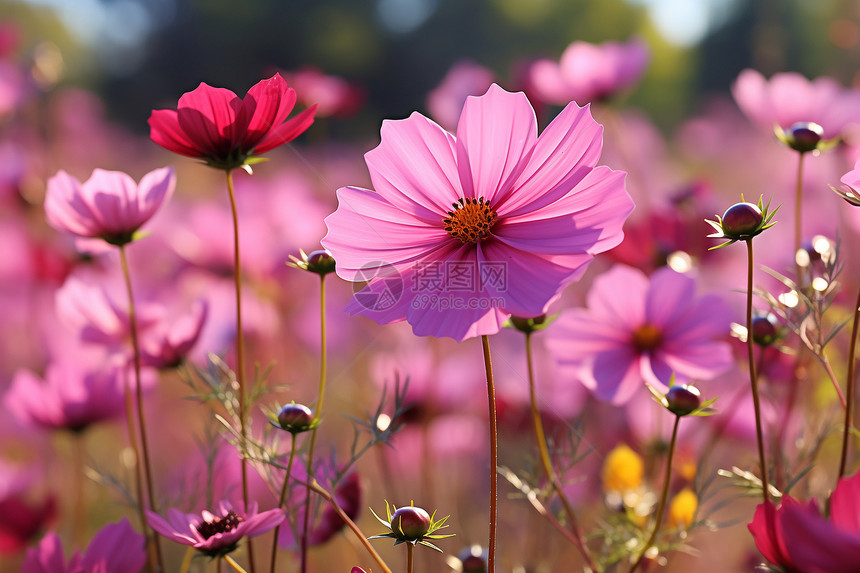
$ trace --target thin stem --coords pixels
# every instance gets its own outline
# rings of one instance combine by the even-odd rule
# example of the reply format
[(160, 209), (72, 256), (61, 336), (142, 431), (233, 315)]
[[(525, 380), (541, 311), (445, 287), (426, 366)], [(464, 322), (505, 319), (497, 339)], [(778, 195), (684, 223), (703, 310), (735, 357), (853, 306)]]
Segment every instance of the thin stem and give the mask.
[[(327, 367), (326, 313), (325, 280), (326, 275), (322, 274), (320, 281), (320, 331), (321, 335), (320, 346), (320, 375), (317, 401), (314, 420), (316, 422), (320, 421), (325, 395)], [(310, 489), (308, 489), (305, 501), (305, 509), (301, 539), (301, 573), (307, 573), (308, 542), (310, 518)], [(314, 457), (318, 425), (316, 425), (311, 431), (308, 452), (307, 468), (309, 483), (312, 482)]]
[[(278, 507), (283, 508), (285, 503), (288, 484), (290, 478), (292, 465), (294, 460), (296, 447), (296, 434), (291, 432), (291, 440), (290, 453), (282, 487), (279, 498)], [(271, 557), (271, 573), (275, 573), (278, 545), (278, 541), (281, 524), (277, 525), (274, 530)]]
[[(795, 248), (794, 253), (796, 261), (796, 255), (800, 251), (802, 244), (802, 218), (803, 166), (805, 153), (799, 153), (797, 177), (795, 195), (795, 218), (794, 222), (795, 240), (794, 244)], [(796, 262), (797, 282), (798, 286), (802, 286), (801, 271), (800, 265)]]
[(186, 551), (180, 569), (180, 573), (187, 573), (190, 569), (191, 563), (193, 558), (195, 554), (195, 550), (193, 547), (189, 546)]
[[(243, 440), (247, 439), (246, 420), (246, 383), (244, 370), (245, 354), (242, 315), (242, 286), (238, 214), (235, 197), (232, 172), (229, 168), (225, 172), (233, 222), (234, 274), (236, 297), (236, 346), (237, 358), (236, 373), (238, 388), (240, 431)], [(241, 461), (242, 497), (244, 506), (248, 507), (248, 494), (247, 459), (243, 455)], [(252, 573), (255, 569), (253, 555), (252, 542), (249, 537), (247, 541), (248, 548), (249, 567)]]
[(847, 409), (847, 401), (842, 391), (837, 378), (833, 370), (829, 360), (823, 350), (820, 354), (816, 352), (816, 355), (824, 368), (830, 380), (833, 385), (841, 404), (844, 409)]
[(537, 402), (531, 340), (532, 332), (525, 332), (525, 348), (526, 352), (531, 411), (540, 456), (545, 472), (560, 500), (568, 517), (575, 544), (589, 567), (593, 571), (597, 570), (584, 542), (573, 507), (563, 490), (554, 471), (543, 426), (541, 414)]
[[(140, 452), (137, 441), (136, 428), (134, 424), (134, 403), (133, 396), (127, 374), (125, 374), (124, 397), (130, 447), (131, 447), (133, 452), (135, 465), (134, 470), (135, 495), (137, 500), (137, 507), (142, 529), (146, 538), (149, 538), (149, 528), (145, 514), (143, 488), (142, 479), (140, 474), (141, 470)], [(150, 573), (154, 573), (154, 560), (151, 555), (147, 560), (147, 568)], [(151, 553), (152, 547), (148, 542), (147, 544), (148, 549), (147, 553)]]
[[(120, 245), (119, 249), (121, 265), (126, 287), (128, 299), (128, 311), (130, 333), (133, 352), (133, 364), (135, 379), (135, 396), (138, 426), (140, 431), (142, 472), (150, 509), (156, 512), (156, 505), (155, 501), (147, 434), (143, 405), (143, 398), (141, 378), (141, 362), (136, 311), (130, 274), (125, 245)], [(153, 537), (158, 571), (164, 571), (159, 535), (153, 532)]]
[(86, 536), (87, 524), (85, 485), (85, 463), (84, 459), (85, 451), (85, 434), (76, 432), (72, 436), (74, 443), (73, 447), (74, 451), (74, 467), (73, 472), (75, 476), (75, 496), (73, 514), (73, 521), (75, 529), (75, 542), (78, 547), (83, 547)]
[(247, 573), (245, 569), (243, 568), (228, 554), (224, 558), (231, 567), (238, 573)]
[(656, 539), (660, 528), (667, 500), (671, 478), (672, 461), (674, 453), (677, 437), (677, 433), (681, 416), (676, 415), (667, 457), (666, 467), (663, 487), (656, 515), (654, 528), (650, 537), (643, 547), (638, 557), (628, 573), (633, 573), (639, 566), (645, 555)]
[(748, 263), (747, 298), (746, 316), (747, 340), (749, 370), (756, 424), (757, 441), (762, 478), (762, 488), (763, 502), (767, 504), (769, 497), (768, 493), (769, 485), (762, 427), (762, 423), (756, 366), (754, 358), (754, 343), (752, 335), (752, 306), (753, 284), (753, 250), (752, 239), (747, 239)]
[(488, 396), (490, 443), (490, 489), (489, 536), (487, 567), (488, 573), (494, 573), (496, 542), (498, 485), (498, 451), (497, 420), (493, 374), (490, 352), (489, 339), (487, 335), (482, 335), (482, 346), (486, 373)]
[(218, 555), (216, 559), (216, 573), (221, 573), (222, 569), (222, 556)]
[(855, 305), (852, 332), (849, 351), (847, 379), (847, 394), (840, 464), (838, 478), (844, 476), (846, 472), (848, 447), (850, 428), (853, 424), (852, 415), (854, 396), (855, 357), (858, 335), (858, 331), (860, 331), (860, 290), (858, 290), (858, 297)]
[(407, 543), (407, 573), (413, 573), (414, 555), (414, 545), (411, 543)]
[(391, 569), (389, 568), (381, 557), (370, 544), (365, 535), (348, 515), (343, 510), (330, 493), (323, 488), (311, 477), (308, 484), (310, 491), (313, 491), (322, 497), (328, 502), (343, 521), (353, 532), (359, 541), (379, 566), (383, 573), (392, 573)]

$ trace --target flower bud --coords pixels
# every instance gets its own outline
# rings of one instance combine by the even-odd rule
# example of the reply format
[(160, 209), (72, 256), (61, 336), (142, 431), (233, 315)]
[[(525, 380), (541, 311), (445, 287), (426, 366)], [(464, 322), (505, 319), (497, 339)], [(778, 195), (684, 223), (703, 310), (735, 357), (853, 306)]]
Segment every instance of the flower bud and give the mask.
[(326, 250), (316, 250), (307, 255), (307, 270), (323, 276), (335, 271), (335, 258)]
[(757, 205), (745, 202), (741, 202), (731, 206), (727, 209), (722, 218), (722, 228), (723, 232), (727, 237), (740, 239), (754, 235), (763, 221), (763, 216), (761, 211)]
[(770, 346), (779, 339), (779, 330), (776, 317), (770, 313), (754, 317), (751, 326), (752, 340), (760, 346)]
[(313, 421), (313, 415), (311, 411), (308, 407), (301, 404), (291, 403), (282, 407), (277, 416), (278, 422), (281, 428), (294, 434), (305, 432), (311, 428)]
[(431, 525), (431, 517), (425, 510), (418, 507), (410, 506), (405, 506), (396, 510), (391, 519), (391, 530), (400, 538), (407, 541), (412, 541), (422, 539), (428, 532)]
[(686, 416), (700, 407), (700, 395), (697, 389), (693, 386), (679, 385), (673, 385), (665, 395), (666, 405), (670, 412), (678, 416)]
[(818, 124), (811, 122), (796, 122), (785, 131), (785, 143), (792, 149), (801, 153), (815, 150), (823, 138), (823, 128)]

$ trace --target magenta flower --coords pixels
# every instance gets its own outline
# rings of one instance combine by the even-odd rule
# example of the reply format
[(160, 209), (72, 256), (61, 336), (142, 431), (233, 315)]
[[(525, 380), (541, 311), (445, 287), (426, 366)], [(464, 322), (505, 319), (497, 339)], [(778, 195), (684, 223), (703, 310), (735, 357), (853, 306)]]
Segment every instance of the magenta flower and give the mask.
[(838, 136), (847, 124), (860, 118), (860, 91), (844, 88), (833, 78), (823, 76), (811, 81), (796, 72), (776, 73), (770, 80), (766, 80), (762, 74), (752, 69), (745, 69), (738, 77), (732, 87), (733, 96), (739, 107), (753, 123), (766, 130), (772, 130), (776, 125), (786, 130), (797, 122), (815, 122), (823, 128), (823, 138), (828, 139)]
[(531, 65), (528, 72), (530, 86), (536, 98), (544, 102), (557, 105), (564, 105), (573, 100), (582, 104), (607, 98), (635, 84), (644, 72), (649, 60), (649, 52), (647, 47), (642, 41), (634, 39), (626, 43), (608, 42), (597, 45), (579, 41), (574, 42), (565, 49), (558, 63), (547, 59), (538, 60)]
[(136, 232), (149, 220), (174, 191), (175, 178), (172, 168), (164, 167), (146, 174), (137, 185), (129, 175), (121, 172), (96, 169), (88, 180), (82, 184), (62, 170), (48, 181), (45, 202), (45, 209), (48, 221), (55, 228), (81, 237), (98, 238), (115, 245), (124, 245), (134, 240)]
[(287, 120), (297, 101), (296, 93), (278, 73), (273, 76), (252, 86), (243, 100), (231, 91), (201, 83), (196, 89), (181, 96), (176, 110), (154, 110), (149, 118), (150, 136), (155, 143), (177, 154), (205, 160), (210, 166), (228, 170), (244, 165), (253, 156), (260, 155), (296, 138), (313, 124), (316, 105)]
[(547, 344), (559, 364), (570, 372), (600, 399), (623, 405), (646, 381), (664, 393), (673, 372), (677, 383), (684, 383), (692, 379), (704, 380), (712, 379), (732, 365), (730, 344), (716, 339), (729, 335), (728, 312), (721, 299), (715, 296), (695, 297), (695, 281), (664, 266), (649, 278), (643, 272), (618, 264), (596, 279), (587, 296), (587, 308), (571, 310), (563, 314), (549, 330)]
[(416, 334), (459, 339), (497, 332), (508, 314), (531, 318), (540, 315), (554, 296), (583, 271), (594, 255), (617, 245), (623, 237), (621, 226), (634, 207), (624, 188), (624, 173), (596, 166), (602, 147), (602, 127), (593, 120), (588, 109), (571, 103), (538, 138), (535, 114), (524, 94), (507, 92), (494, 84), (483, 97), (469, 97), (460, 118), (456, 138), (417, 112), (405, 120), (383, 122), (381, 144), (364, 156), (376, 191), (348, 186), (338, 191), (339, 208), (325, 220), (329, 230), (321, 244), (335, 256), (338, 276), (350, 281), (371, 281), (351, 302), (348, 310), (385, 324), (406, 319)]
[(285, 74), (288, 83), (294, 86), (299, 99), (299, 103), (308, 107), (316, 104), (316, 117), (336, 117), (343, 118), (351, 116), (361, 109), (366, 97), (363, 89), (341, 77), (324, 74), (320, 69), (309, 66), (293, 72)]
[(185, 514), (174, 508), (168, 509), (166, 520), (153, 511), (147, 511), (147, 521), (154, 530), (166, 538), (181, 544), (188, 545), (212, 557), (232, 552), (243, 537), (254, 537), (272, 529), (285, 519), (285, 513), (280, 509), (273, 509), (258, 514), (256, 503), (252, 503), (247, 512), (236, 512), (229, 502), (221, 501), (215, 513), (204, 510), (201, 515)]
[(119, 523), (106, 525), (93, 538), (84, 555), (77, 552), (66, 562), (59, 536), (53, 532), (48, 533), (36, 547), (28, 550), (26, 558), (22, 566), (21, 573), (139, 573), (145, 564), (147, 558), (144, 535), (136, 533), (125, 518)]
[(76, 432), (83, 431), (92, 424), (120, 417), (124, 414), (124, 394), (120, 369), (115, 367), (104, 371), (86, 371), (71, 362), (53, 363), (47, 368), (44, 381), (28, 370), (18, 370), (3, 399), (4, 408), (21, 424), (27, 427), (38, 427), (50, 430), (66, 429)]
[(147, 331), (141, 341), (141, 358), (144, 365), (150, 366), (161, 369), (173, 368), (181, 364), (198, 340), (208, 315), (208, 304), (204, 301), (197, 301), (189, 315), (176, 317), (172, 315), (166, 317), (160, 322)]
[(57, 502), (53, 495), (42, 496), (36, 501), (30, 489), (39, 481), (40, 473), (35, 470), (21, 470), (9, 465), (0, 458), (0, 555), (11, 555), (19, 552), (35, 537), (56, 514)]
[(804, 503), (785, 495), (780, 506), (758, 504), (753, 520), (748, 527), (754, 538), (757, 548), (768, 561), (780, 566), (790, 573), (840, 573), (856, 570), (856, 564), (860, 562), (860, 473), (840, 480), (830, 499), (830, 520), (821, 516), (814, 500)]

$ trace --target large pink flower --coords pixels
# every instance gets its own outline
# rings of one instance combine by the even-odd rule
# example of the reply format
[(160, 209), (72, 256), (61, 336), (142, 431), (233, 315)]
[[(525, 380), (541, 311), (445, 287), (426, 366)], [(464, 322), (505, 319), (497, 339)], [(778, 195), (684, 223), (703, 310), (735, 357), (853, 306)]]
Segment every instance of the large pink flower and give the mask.
[(574, 42), (567, 47), (557, 63), (547, 59), (536, 60), (529, 68), (529, 82), (534, 95), (544, 102), (559, 105), (563, 105), (570, 101), (575, 101), (583, 104), (608, 97), (635, 84), (646, 69), (649, 59), (649, 52), (647, 47), (642, 41), (634, 39), (627, 43), (609, 42), (597, 45), (579, 41)]
[(840, 479), (830, 499), (830, 520), (822, 517), (814, 500), (804, 503), (795, 500), (785, 495), (778, 509), (771, 504), (760, 504), (756, 509), (753, 520), (748, 526), (762, 555), (770, 562), (780, 566), (790, 573), (844, 573), (857, 570), (857, 565), (860, 561), (860, 472), (851, 477)]
[(673, 373), (679, 383), (692, 379), (705, 380), (713, 378), (730, 367), (732, 360), (730, 347), (727, 342), (716, 340), (729, 332), (728, 310), (717, 296), (695, 297), (695, 280), (664, 266), (649, 278), (641, 271), (625, 266), (617, 265), (596, 279), (587, 296), (587, 309), (574, 309), (563, 314), (548, 332), (548, 345), (560, 365), (569, 371), (599, 398), (618, 404), (625, 403), (646, 381), (664, 392)]
[(181, 544), (188, 545), (210, 556), (228, 553), (234, 550), (243, 537), (253, 537), (271, 530), (285, 519), (285, 512), (280, 509), (273, 509), (258, 514), (256, 503), (252, 503), (246, 512), (235, 511), (229, 502), (222, 501), (215, 512), (203, 511), (200, 515), (185, 514), (174, 508), (167, 509), (167, 521), (155, 512), (147, 511), (147, 519), (150, 526), (158, 533), (166, 538)]
[(250, 156), (262, 154), (296, 138), (313, 123), (316, 105), (287, 120), (297, 101), (296, 93), (278, 73), (252, 86), (243, 100), (231, 91), (201, 83), (196, 89), (181, 96), (176, 110), (153, 110), (149, 120), (151, 140), (168, 150), (185, 156), (204, 159), (211, 166), (224, 169), (231, 169), (243, 165)]
[(860, 120), (860, 91), (853, 89), (844, 89), (834, 78), (820, 77), (812, 81), (795, 72), (776, 73), (769, 81), (757, 70), (745, 69), (738, 77), (732, 87), (732, 93), (739, 107), (753, 123), (770, 131), (776, 124), (785, 130), (797, 122), (814, 122), (823, 127), (823, 138), (831, 138), (839, 135), (847, 124)]
[(22, 573), (139, 573), (146, 562), (146, 553), (144, 536), (134, 531), (126, 519), (118, 523), (106, 525), (93, 538), (84, 555), (76, 551), (67, 563), (59, 536), (53, 532), (48, 533), (36, 548), (29, 549), (21, 570)]
[(550, 300), (582, 271), (594, 255), (617, 245), (622, 239), (622, 225), (634, 206), (624, 188), (624, 173), (596, 165), (602, 149), (602, 127), (593, 120), (588, 109), (569, 104), (538, 138), (534, 111), (523, 93), (510, 93), (493, 84), (484, 96), (467, 98), (455, 137), (417, 112), (405, 120), (383, 122), (381, 144), (364, 156), (376, 191), (352, 187), (338, 190), (339, 208), (325, 220), (329, 230), (322, 243), (335, 256), (338, 276), (351, 281), (370, 281), (348, 306), (351, 313), (367, 315), (382, 324), (407, 319), (416, 335), (445, 336), (460, 340), (473, 336), (496, 333), (509, 313), (529, 318), (542, 314)]
[(48, 181), (44, 207), (49, 222), (54, 228), (87, 238), (100, 238), (112, 244), (123, 245), (133, 240), (136, 231), (149, 220), (174, 191), (175, 178), (172, 168), (164, 167), (146, 174), (138, 184), (129, 176), (122, 172), (95, 169), (89, 179), (82, 184), (62, 170)]

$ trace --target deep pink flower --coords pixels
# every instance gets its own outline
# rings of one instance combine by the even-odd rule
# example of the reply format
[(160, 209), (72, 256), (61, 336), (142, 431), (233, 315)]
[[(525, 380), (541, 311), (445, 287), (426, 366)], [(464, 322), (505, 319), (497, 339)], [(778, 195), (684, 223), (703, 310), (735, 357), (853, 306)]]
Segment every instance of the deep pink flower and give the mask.
[(777, 125), (786, 130), (797, 122), (815, 122), (824, 129), (823, 137), (827, 139), (839, 136), (846, 124), (860, 120), (860, 91), (853, 89), (844, 89), (834, 78), (820, 77), (812, 81), (795, 72), (777, 73), (768, 80), (756, 70), (745, 69), (738, 77), (732, 87), (733, 96), (739, 107), (753, 123), (766, 130), (771, 130)]
[(100, 238), (112, 244), (123, 245), (133, 240), (136, 231), (152, 217), (158, 209), (172, 195), (175, 185), (175, 177), (172, 168), (164, 167), (145, 174), (138, 186), (129, 175), (121, 172), (96, 169), (88, 180), (82, 184), (62, 170), (48, 181), (45, 202), (45, 209), (48, 221), (55, 228), (81, 237)]
[(200, 515), (192, 514), (185, 514), (174, 508), (167, 509), (167, 520), (152, 511), (147, 511), (147, 521), (154, 530), (166, 538), (181, 544), (188, 545), (210, 556), (229, 553), (235, 549), (242, 538), (256, 536), (271, 530), (285, 519), (285, 513), (280, 509), (273, 509), (258, 514), (256, 503), (251, 503), (247, 512), (235, 511), (229, 502), (222, 501), (214, 513), (204, 510)]
[(784, 495), (780, 506), (776, 508), (771, 504), (758, 504), (753, 520), (748, 526), (758, 549), (767, 560), (782, 567), (790, 573), (844, 573), (857, 570), (857, 565), (860, 561), (860, 472), (851, 477), (840, 479), (830, 499), (830, 520), (825, 519), (820, 513), (814, 500), (803, 503)]
[(335, 256), (338, 276), (350, 281), (371, 281), (347, 307), (352, 314), (363, 314), (383, 324), (407, 319), (415, 334), (460, 339), (497, 332), (508, 314), (531, 318), (540, 315), (560, 289), (578, 276), (595, 255), (618, 244), (623, 237), (621, 226), (634, 207), (624, 188), (624, 173), (596, 166), (602, 147), (602, 129), (585, 109), (571, 103), (538, 138), (534, 111), (523, 93), (510, 93), (493, 84), (484, 96), (467, 98), (455, 137), (417, 112), (404, 120), (383, 122), (381, 145), (364, 155), (375, 190), (348, 187), (338, 190), (339, 209), (325, 220), (329, 230), (321, 244)]
[(252, 156), (259, 155), (295, 139), (313, 123), (316, 105), (287, 120), (297, 101), (296, 93), (278, 73), (273, 76), (252, 86), (243, 100), (230, 90), (212, 87), (202, 82), (195, 90), (181, 96), (176, 110), (154, 110), (149, 118), (150, 136), (153, 141), (168, 150), (185, 156), (204, 159), (210, 166), (229, 170), (243, 165)]
[(617, 404), (625, 403), (646, 381), (665, 393), (671, 376), (675, 374), (677, 383), (683, 383), (691, 379), (708, 380), (729, 368), (733, 362), (729, 343), (716, 340), (729, 334), (729, 314), (721, 299), (715, 296), (695, 297), (695, 280), (666, 267), (659, 269), (649, 278), (638, 270), (619, 264), (595, 279), (587, 297), (587, 308), (571, 310), (563, 314), (549, 330), (547, 343), (559, 364), (570, 372), (599, 398)]
[(19, 470), (0, 460), (0, 555), (14, 554), (22, 550), (34, 536), (38, 534), (55, 515), (57, 506), (56, 499), (51, 495), (41, 497), (36, 502), (29, 490), (39, 479), (39, 473), (34, 470)]
[(565, 49), (558, 63), (545, 59), (534, 62), (528, 72), (531, 89), (537, 98), (546, 103), (564, 105), (571, 101), (575, 101), (581, 104), (607, 98), (631, 86), (637, 82), (647, 67), (649, 56), (648, 48), (642, 41), (635, 39), (626, 43), (608, 42), (597, 45), (579, 41), (574, 42)]
[(59, 535), (53, 532), (48, 533), (36, 548), (29, 549), (21, 570), (22, 573), (139, 573), (145, 564), (147, 557), (144, 537), (133, 529), (125, 518), (119, 523), (106, 525), (93, 538), (83, 556), (77, 551), (66, 563)]
[(197, 301), (190, 314), (178, 317), (171, 314), (147, 331), (141, 340), (141, 358), (144, 365), (162, 369), (175, 367), (181, 364), (196, 343), (205, 324), (208, 313), (208, 304), (204, 301)]
[(285, 74), (287, 82), (295, 87), (300, 103), (308, 107), (316, 105), (316, 116), (321, 117), (348, 117), (359, 111), (365, 100), (365, 93), (359, 86), (352, 84), (343, 78), (326, 74), (312, 66)]
[(7, 411), (22, 425), (39, 427), (51, 430), (64, 429), (81, 432), (91, 424), (120, 417), (124, 414), (124, 395), (120, 369), (116, 367), (101, 371), (86, 371), (71, 361), (51, 364), (46, 371), (44, 381), (28, 370), (19, 370), (2, 400)]

